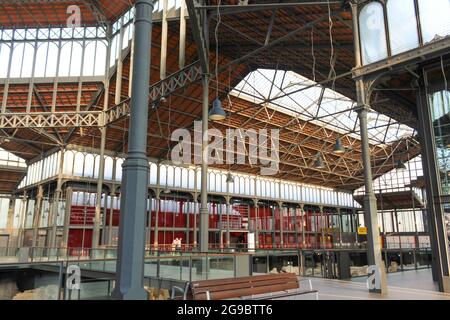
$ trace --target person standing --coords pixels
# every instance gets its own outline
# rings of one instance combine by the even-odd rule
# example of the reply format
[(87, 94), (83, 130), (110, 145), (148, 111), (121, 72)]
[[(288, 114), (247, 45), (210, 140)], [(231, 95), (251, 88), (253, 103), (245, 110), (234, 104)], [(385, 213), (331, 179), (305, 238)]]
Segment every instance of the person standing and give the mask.
[(181, 255), (182, 247), (182, 238), (177, 238), (176, 241), (177, 239), (176, 248), (176, 252)]

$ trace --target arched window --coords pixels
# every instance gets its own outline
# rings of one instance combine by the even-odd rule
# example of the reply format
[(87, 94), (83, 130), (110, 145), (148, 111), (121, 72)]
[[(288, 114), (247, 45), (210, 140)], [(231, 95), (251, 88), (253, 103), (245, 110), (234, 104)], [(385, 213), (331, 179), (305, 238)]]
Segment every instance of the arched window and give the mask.
[(106, 63), (107, 49), (106, 44), (102, 41), (97, 41), (97, 48), (95, 57), (94, 76), (101, 76), (105, 74)]
[(150, 167), (149, 182), (150, 184), (155, 185), (157, 184), (157, 172), (158, 168), (157, 164), (153, 163), (150, 163)]
[(59, 51), (58, 45), (54, 42), (49, 42), (48, 47), (48, 56), (46, 66), (46, 71), (45, 76), (48, 77), (56, 77), (58, 59), (57, 61), (57, 59)]
[(256, 182), (256, 196), (260, 197), (262, 193), (261, 188), (261, 180), (257, 179)]
[(51, 165), (49, 172), (49, 177), (56, 175), (59, 170), (58, 161), (59, 156), (58, 158), (59, 153), (54, 153), (51, 157), (51, 161), (50, 165)]
[(29, 43), (25, 43), (24, 50), (23, 60), (21, 69), (21, 73), (20, 77), (22, 77), (27, 78), (32, 76), (32, 72), (34, 61), (34, 56), (35, 48), (33, 44)]
[(112, 180), (113, 168), (113, 160), (111, 157), (107, 156), (105, 158), (104, 175), (104, 179), (108, 180)]
[(71, 65), (72, 49), (72, 42), (62, 42), (62, 45), (60, 54), (61, 58), (59, 63), (59, 67), (58, 76), (62, 77), (66, 77), (69, 76), (71, 68), (70, 63)]
[(48, 178), (49, 164), (49, 158), (47, 158), (42, 161), (43, 163), (43, 179), (47, 179)]
[(43, 180), (43, 160), (41, 160), (36, 163), (36, 182), (40, 180)]
[(239, 190), (240, 188), (239, 192), (240, 194), (244, 194), (245, 192), (245, 182), (244, 177), (240, 176), (239, 179)]
[(175, 167), (174, 172), (174, 178), (175, 176), (174, 183), (174, 187), (181, 187), (182, 183), (182, 172), (181, 168), (177, 167)]
[(266, 182), (262, 180), (260, 180), (261, 185), (261, 189), (260, 196), (265, 197), (266, 195)]
[(117, 53), (118, 39), (118, 35), (115, 35), (111, 43), (111, 49), (110, 60), (109, 64), (111, 68), (114, 64), (115, 65), (117, 57)]
[(10, 53), (10, 46), (4, 43), (1, 43), (0, 46), (0, 78), (6, 78), (8, 74), (9, 61)]
[(188, 188), (193, 189), (195, 188), (195, 170), (193, 169), (189, 169), (188, 186)]
[(167, 169), (166, 165), (162, 164), (160, 166), (160, 186), (165, 186), (166, 184), (167, 178), (166, 173), (167, 175)]
[(424, 44), (432, 40), (437, 36), (442, 37), (450, 34), (450, 21), (449, 17), (450, 9), (450, 0), (419, 0), (419, 12), (422, 35)]
[(380, 2), (371, 2), (363, 7), (359, 16), (359, 23), (361, 43), (361, 47), (362, 61), (364, 65), (372, 63), (383, 59), (387, 57), (387, 49), (385, 29), (383, 7)]
[(172, 166), (167, 166), (167, 185), (171, 187), (175, 186), (174, 185), (174, 167)]
[(246, 177), (245, 180), (245, 194), (247, 195), (251, 195), (250, 190), (250, 181), (248, 177)]
[(249, 190), (250, 195), (254, 196), (255, 194), (255, 180), (254, 178), (250, 178), (250, 190), (249, 188), (250, 192)]
[(211, 173), (213, 172), (209, 173), (208, 186), (208, 190), (213, 191), (215, 191), (215, 173)]
[(93, 177), (94, 175), (94, 164), (95, 162), (94, 155), (90, 154), (88, 154), (85, 156), (84, 173), (83, 177)]
[(71, 175), (73, 171), (74, 153), (71, 151), (65, 151), (64, 156), (64, 165), (63, 170), (64, 174), (68, 174)]
[(188, 183), (189, 170), (185, 168), (184, 167), (181, 171), (181, 185), (179, 185), (183, 188), (189, 188)]
[(117, 158), (116, 163), (116, 169), (115, 180), (117, 181), (121, 181), (122, 179), (122, 165), (124, 160), (121, 158)]
[(26, 180), (25, 184), (28, 185), (32, 183), (31, 181), (33, 181), (34, 173), (34, 169), (35, 165), (33, 163), (32, 165), (28, 167), (27, 174), (25, 180), (26, 178), (25, 182)]
[(277, 181), (275, 184), (274, 182), (274, 193), (273, 193), (276, 198), (279, 198), (280, 196), (279, 191), (280, 193), (280, 185)]
[(45, 77), (45, 73), (47, 61), (47, 56), (49, 43), (47, 42), (42, 42), (38, 44), (38, 47), (36, 57), (36, 61), (39, 63), (36, 63), (34, 76), (37, 77)]
[(21, 71), (23, 55), (24, 55), (25, 45), (24, 43), (21, 43), (14, 45), (11, 63), (10, 77), (15, 78), (17, 78), (21, 76)]
[(222, 192), (222, 187), (221, 189), (222, 184), (223, 174), (219, 173), (217, 173), (216, 178), (215, 188), (216, 192)]
[(83, 76), (92, 76), (94, 73), (95, 60), (97, 47), (97, 42), (95, 41), (90, 41), (85, 48), (83, 64)]
[(80, 152), (76, 152), (75, 156), (74, 165), (74, 175), (77, 176), (83, 176), (84, 158), (84, 154)]
[(226, 175), (224, 174), (222, 174), (221, 181), (221, 190), (222, 192), (226, 192), (227, 190), (227, 185), (228, 183), (226, 181)]
[(132, 25), (129, 25), (125, 28), (123, 36), (122, 50), (126, 49), (128, 47), (129, 43), (129, 41), (128, 37), (130, 30), (130, 26)]
[(94, 178), (98, 178), (99, 174), (100, 162), (101, 158), (100, 155), (97, 155), (93, 158), (95, 158), (94, 163), (93, 176)]
[(417, 29), (415, 6), (415, 0), (389, 0), (387, 3), (387, 16), (388, 20), (391, 54), (393, 55), (410, 50), (419, 46), (419, 39)]
[(201, 189), (201, 172), (200, 170), (196, 170), (196, 189), (199, 190)]
[[(81, 43), (77, 42), (73, 42), (72, 46), (72, 57), (70, 67), (70, 76), (80, 76), (81, 74), (81, 68), (83, 55), (82, 52), (82, 47)], [(64, 64), (64, 59), (61, 59)], [(91, 58), (94, 59), (94, 57)]]

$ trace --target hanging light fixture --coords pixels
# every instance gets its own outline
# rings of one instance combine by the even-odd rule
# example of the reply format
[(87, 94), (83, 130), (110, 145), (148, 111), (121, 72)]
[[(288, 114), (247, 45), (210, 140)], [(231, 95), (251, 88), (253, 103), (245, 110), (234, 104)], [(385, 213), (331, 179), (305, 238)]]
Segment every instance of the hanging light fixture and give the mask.
[(171, 190), (170, 189), (166, 187), (163, 191), (164, 194), (170, 194), (171, 192)]
[(217, 98), (213, 101), (213, 105), (212, 108), (209, 113), (209, 120), (216, 121), (220, 121), (225, 119), (226, 118), (226, 114), (222, 107), (222, 105), (221, 101)]
[(326, 167), (323, 161), (322, 156), (319, 152), (317, 155), (317, 157), (314, 163), (314, 168), (319, 169), (324, 169)]
[(233, 175), (229, 172), (228, 172), (226, 180), (227, 183), (234, 183), (234, 179)]
[(398, 160), (396, 163), (395, 168), (401, 170), (407, 169), (406, 168), (406, 167), (403, 161), (402, 160)]
[(341, 139), (339, 136), (336, 140), (336, 142), (333, 148), (333, 153), (338, 154), (342, 154), (346, 152), (346, 150), (344, 146), (343, 147)]
[(218, 79), (219, 72), (218, 68), (219, 64), (219, 41), (218, 36), (219, 26), (221, 22), (220, 11), (219, 9), (220, 5), (220, 0), (217, 4), (217, 14), (218, 18), (214, 33), (215, 35), (216, 48), (215, 67), (216, 92), (216, 99), (213, 101), (212, 108), (209, 113), (209, 120), (214, 121), (220, 121), (226, 119), (226, 114), (222, 107), (222, 103), (219, 99), (219, 77)]

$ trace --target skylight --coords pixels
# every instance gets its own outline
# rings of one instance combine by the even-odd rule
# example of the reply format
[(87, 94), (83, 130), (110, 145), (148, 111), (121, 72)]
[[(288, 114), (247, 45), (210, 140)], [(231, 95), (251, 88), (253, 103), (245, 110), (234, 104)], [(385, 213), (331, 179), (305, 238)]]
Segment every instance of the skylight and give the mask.
[[(335, 91), (324, 87), (311, 80), (291, 71), (267, 69), (258, 69), (249, 74), (232, 90), (230, 94), (254, 103), (265, 105), (270, 108), (298, 118), (359, 139), (359, 120), (354, 109), (356, 102)], [(386, 144), (414, 135), (415, 130), (408, 126), (404, 125), (385, 115), (372, 111), (368, 115), (369, 138), (372, 144)]]
[(24, 159), (18, 157), (2, 148), (0, 148), (0, 165), (7, 166), (22, 167), (26, 167), (26, 164)]

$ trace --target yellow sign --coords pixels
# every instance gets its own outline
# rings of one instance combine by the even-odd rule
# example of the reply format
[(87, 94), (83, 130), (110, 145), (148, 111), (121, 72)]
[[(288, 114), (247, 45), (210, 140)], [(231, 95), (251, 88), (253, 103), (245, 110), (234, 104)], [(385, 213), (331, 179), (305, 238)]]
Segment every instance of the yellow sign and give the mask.
[(367, 235), (367, 227), (358, 227), (358, 234), (361, 235)]

